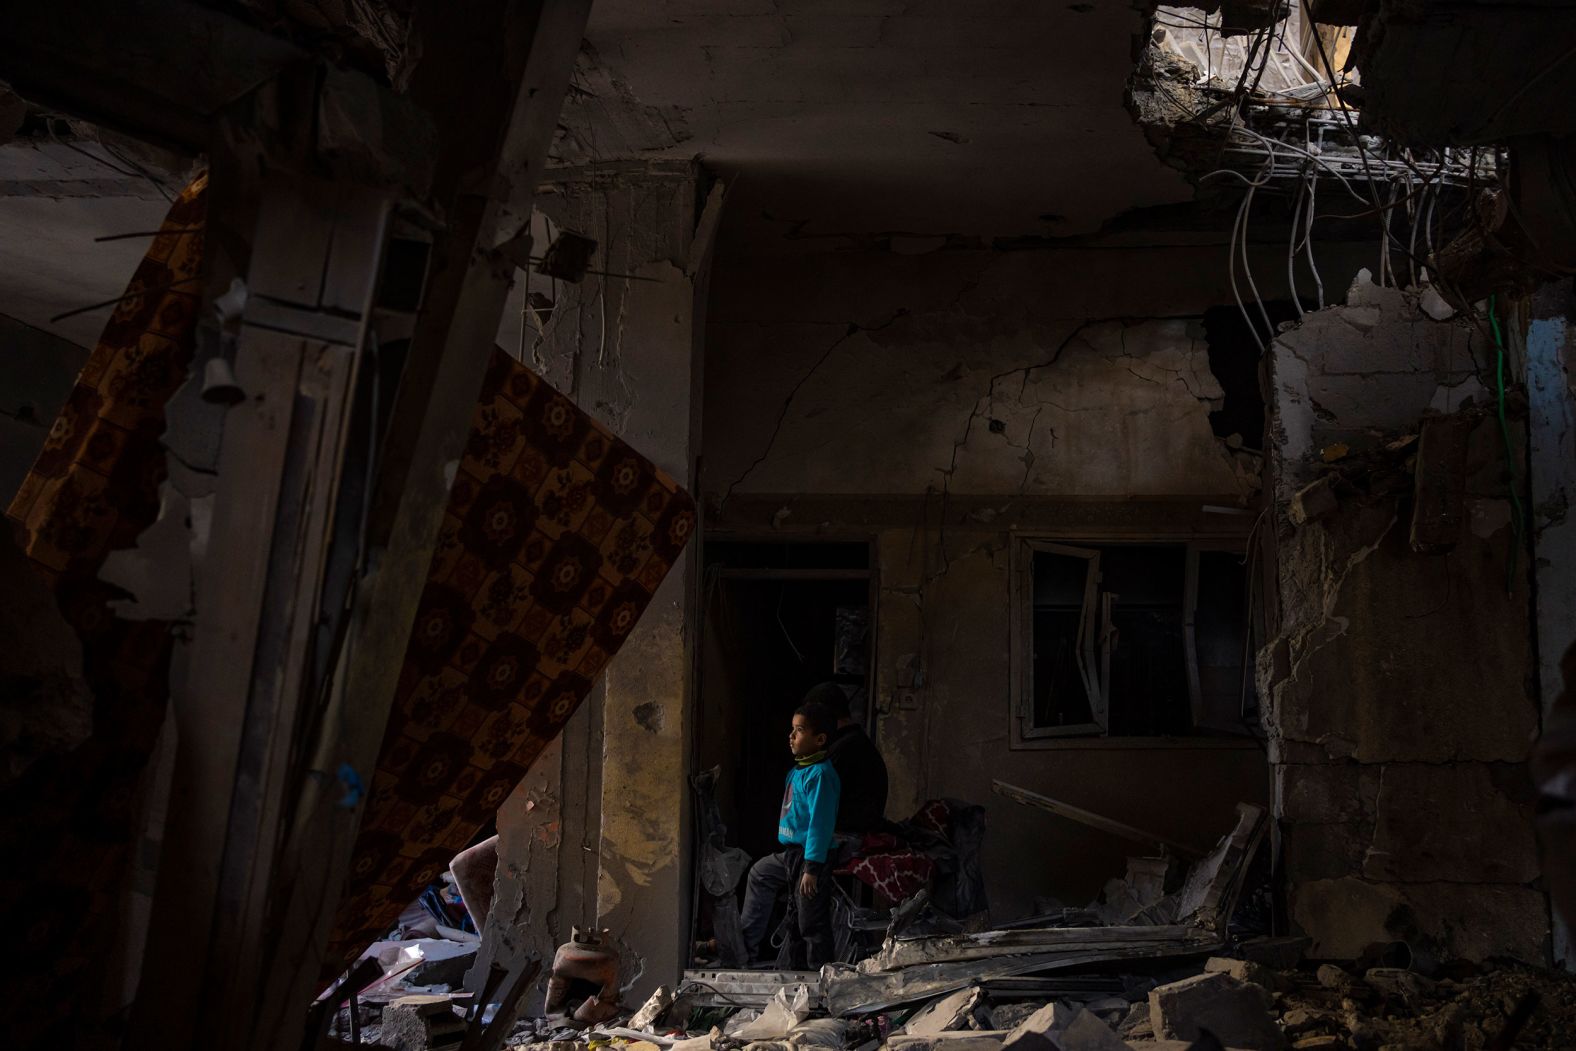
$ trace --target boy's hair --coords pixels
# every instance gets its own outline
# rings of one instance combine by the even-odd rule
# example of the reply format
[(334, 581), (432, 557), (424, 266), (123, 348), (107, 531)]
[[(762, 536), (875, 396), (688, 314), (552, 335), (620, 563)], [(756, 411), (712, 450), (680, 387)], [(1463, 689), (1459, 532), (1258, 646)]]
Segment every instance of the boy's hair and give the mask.
[(851, 708), (847, 694), (841, 686), (833, 682), (827, 681), (814, 686), (808, 691), (803, 700), (805, 704), (817, 703), (826, 707), (836, 719), (851, 718)]
[(836, 717), (826, 705), (815, 701), (811, 701), (800, 706), (794, 714), (803, 718), (814, 733), (830, 736), (836, 728)]

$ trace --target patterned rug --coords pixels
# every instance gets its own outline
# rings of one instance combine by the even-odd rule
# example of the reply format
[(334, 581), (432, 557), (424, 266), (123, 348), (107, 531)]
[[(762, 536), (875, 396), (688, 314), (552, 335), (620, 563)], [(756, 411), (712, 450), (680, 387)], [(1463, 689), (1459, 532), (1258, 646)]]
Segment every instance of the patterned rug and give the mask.
[(185, 379), (191, 358), (199, 298), (207, 179), (202, 175), (176, 199), (81, 373), (44, 446), (6, 513), (18, 526), (24, 552), (53, 590), (60, 611), (82, 640), (85, 674), (94, 697), (92, 736), (71, 752), (39, 758), (0, 797), (7, 819), (0, 828), (0, 924), (13, 938), (0, 979), (15, 1003), (29, 1005), (6, 1020), (8, 1046), (72, 1046), (106, 1025), (109, 998), (106, 980), (133, 850), (140, 834), (140, 791), (168, 701), (169, 622), (120, 620), (108, 603), (126, 596), (97, 578), (109, 553), (131, 547), (158, 515), (160, 486), (165, 476), (164, 405)]
[(629, 633), (685, 546), (696, 524), (691, 498), (654, 465), (501, 350), (494, 350), (405, 658), (327, 959), (348, 963), (389, 927), (492, 817), (548, 742), (557, 736)]

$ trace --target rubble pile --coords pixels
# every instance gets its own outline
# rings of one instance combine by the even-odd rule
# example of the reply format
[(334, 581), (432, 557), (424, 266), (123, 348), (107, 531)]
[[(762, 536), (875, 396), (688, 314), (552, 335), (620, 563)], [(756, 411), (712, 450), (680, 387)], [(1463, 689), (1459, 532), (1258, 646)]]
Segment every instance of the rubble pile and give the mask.
[[(762, 1007), (726, 1006), (731, 984), (704, 988), (697, 984), (660, 990), (640, 1010), (595, 1027), (577, 1026), (566, 1016), (520, 1020), (503, 1044), (514, 1051), (969, 1051), (1180, 1051), (1187, 1048), (1240, 1048), (1252, 1051), (1486, 1051), (1497, 1048), (1567, 1050), (1576, 1040), (1576, 976), (1512, 964), (1484, 970), (1461, 965), (1436, 968), (1431, 976), (1402, 967), (1349, 968), (1327, 963), (1278, 968), (1242, 956), (1263, 956), (1248, 942), (1236, 956), (1215, 957), (1143, 976), (1111, 975), (1056, 979), (1062, 987), (1054, 1000), (1026, 996), (1024, 989), (1049, 980), (980, 984), (910, 1004), (845, 1016), (828, 1014), (823, 982), (778, 983), (778, 992)], [(463, 994), (453, 1000), (429, 993), (360, 1006), (360, 1045), (402, 1051), (434, 1051), (458, 1044)], [(348, 1019), (340, 1018), (340, 1035), (349, 1033)]]
[[(900, 907), (879, 951), (856, 965), (830, 964), (818, 972), (766, 970), (690, 970), (676, 989), (660, 988), (637, 1011), (619, 1001), (620, 962), (602, 932), (578, 929), (554, 960), (543, 1017), (516, 1020), (489, 996), (478, 1000), (438, 979), (457, 976), (457, 963), (415, 969), (403, 961), (440, 946), (390, 949), (387, 978), (366, 988), (335, 1024), (339, 1038), (396, 1051), (440, 1051), (447, 1048), (530, 1051), (1179, 1051), (1484, 1051), (1576, 1047), (1576, 977), (1511, 963), (1487, 968), (1448, 962), (1399, 942), (1375, 945), (1354, 962), (1303, 961), (1307, 937), (1248, 937), (1230, 922), (1268, 818), (1262, 808), (1243, 804), (1235, 827), (1173, 882), (1169, 865), (1132, 858), (1127, 881), (1113, 881), (1102, 904), (983, 931), (924, 934), (923, 904)], [(486, 1027), (486, 1040), (470, 1039), (460, 1019)]]

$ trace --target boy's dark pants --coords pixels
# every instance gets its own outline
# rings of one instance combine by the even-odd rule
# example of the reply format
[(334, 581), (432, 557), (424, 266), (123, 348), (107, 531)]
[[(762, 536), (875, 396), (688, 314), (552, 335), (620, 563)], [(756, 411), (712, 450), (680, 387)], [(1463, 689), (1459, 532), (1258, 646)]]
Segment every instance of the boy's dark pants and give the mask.
[(796, 932), (804, 947), (805, 967), (816, 970), (832, 959), (834, 952), (830, 910), (830, 871), (823, 871), (819, 877), (816, 893), (808, 898), (799, 893), (798, 883), (805, 866), (801, 848), (793, 847), (778, 853), (761, 857), (750, 869), (741, 917), (744, 940), (752, 959), (758, 956), (777, 897), (786, 889), (789, 893), (788, 914), (790, 933)]

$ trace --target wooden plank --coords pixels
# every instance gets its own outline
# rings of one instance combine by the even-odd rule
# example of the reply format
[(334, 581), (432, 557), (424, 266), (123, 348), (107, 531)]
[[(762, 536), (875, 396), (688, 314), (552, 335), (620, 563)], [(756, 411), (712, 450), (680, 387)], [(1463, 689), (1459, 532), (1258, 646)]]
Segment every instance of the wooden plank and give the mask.
[[(214, 524), (203, 583), (192, 650), (192, 703), (221, 722), (212, 733), (182, 737), (203, 769), (181, 774), (180, 793), (195, 803), (189, 834), (168, 855), (159, 897), (183, 918), (150, 937), (150, 953), (179, 973), (164, 973), (139, 996), (139, 1040), (158, 1035), (164, 1046), (182, 1046), (203, 1028), (243, 1016), (234, 991), (259, 964), (266, 923), (266, 901), (283, 799), (294, 779), (285, 771), (300, 706), (309, 633), (313, 632), (343, 448), (355, 357), (349, 353), (243, 323), (235, 368), (250, 400), (228, 414)], [(310, 310), (329, 266), (336, 224), (376, 243), (362, 252), (363, 305), (369, 310), (387, 201), (373, 192), (359, 195), (274, 174), (263, 187), (248, 279), (265, 288), (301, 296)], [(260, 404), (280, 417), (264, 430), (249, 427), (248, 408)], [(266, 387), (254, 380), (255, 362), (288, 362)], [(244, 586), (229, 577), (241, 566)], [(216, 634), (209, 626), (230, 625)]]
[(489, 0), (456, 20), (449, 5), (423, 0), (414, 16), (425, 50), (411, 80), (410, 97), (427, 111), (443, 135), (433, 187), (449, 224), (436, 240), (423, 303), (383, 452), (368, 534), (370, 552), (318, 737), (307, 752), (314, 776), (305, 782), (278, 865), (280, 893), (273, 903), (277, 941), (257, 996), (257, 1025), (245, 1034), (247, 1048), (275, 1048), (299, 1030), (302, 1005), (309, 1001), (325, 964), (323, 953), (344, 887), (360, 811), (337, 805), (341, 790), (331, 777), (344, 764), (368, 777), (375, 766), (398, 675), (447, 499), (450, 465), (459, 459), (514, 267), (489, 251), (499, 241), (501, 210), (513, 191), (529, 196), (544, 172), (547, 150), (589, 12), (589, 0), (537, 0), (520, 4)]
[(1198, 857), (1208, 853), (1204, 848), (1165, 837), (1019, 787), (997, 780), (992, 782), (993, 792), (1018, 803), (1038, 808), (1131, 841), (1167, 847), (1183, 854)]
[[(309, 268), (281, 275), (312, 308), (343, 314), (354, 308), (354, 349), (303, 343), (308, 361), (297, 398), (312, 411), (312, 426), (291, 437), (299, 463), (289, 479), (296, 505), (275, 524), (276, 542), (289, 541), (271, 567), (267, 617), (276, 628), (259, 639), (260, 668), (252, 683), (253, 709), (247, 751), (251, 764), (245, 781), (255, 805), (232, 813), (226, 872), (232, 911), (220, 920), (211, 952), (231, 965), (212, 970), (200, 1025), (252, 1017), (257, 976), (266, 963), (276, 855), (288, 804), (303, 773), (295, 764), (295, 748), (304, 714), (314, 712), (318, 689), (311, 673), (311, 650), (324, 600), (340, 603), (344, 597), (322, 594), (336, 514), (360, 511), (337, 508), (357, 371), (362, 360), (386, 228), (389, 200), (371, 189), (314, 184), (299, 194), (320, 232), (320, 238), (304, 237), (321, 256), (316, 274), (302, 280)], [(339, 302), (331, 305), (317, 298), (329, 287), (338, 288)], [(266, 208), (259, 225), (269, 222)]]
[(276, 514), (300, 366), (298, 341), (270, 340), (251, 343), (236, 357), (235, 373), (249, 399), (227, 412), (213, 515), (206, 552), (196, 571), (196, 617), (185, 675), (174, 678), (173, 703), (180, 741), (171, 793), (181, 804), (170, 808), (141, 984), (129, 1036), (131, 1047), (185, 1047), (197, 994), (192, 955), (206, 950), (219, 888), (219, 872), (228, 823), (271, 545), (265, 539)]

